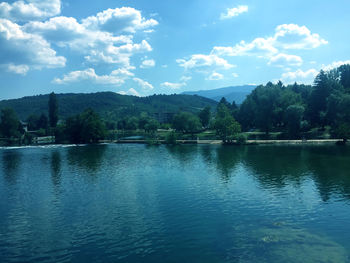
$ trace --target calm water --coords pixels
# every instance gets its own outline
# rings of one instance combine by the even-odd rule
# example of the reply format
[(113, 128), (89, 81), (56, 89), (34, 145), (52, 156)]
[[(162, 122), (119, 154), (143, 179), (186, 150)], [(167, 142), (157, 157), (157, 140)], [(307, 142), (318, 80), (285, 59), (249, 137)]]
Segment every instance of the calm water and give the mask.
[(317, 146), (310, 147), (294, 146), (225, 147), (211, 146), (148, 147), (143, 145), (101, 145), (95, 146), (0, 149), (0, 262), (198, 262), (350, 262), (350, 148)]

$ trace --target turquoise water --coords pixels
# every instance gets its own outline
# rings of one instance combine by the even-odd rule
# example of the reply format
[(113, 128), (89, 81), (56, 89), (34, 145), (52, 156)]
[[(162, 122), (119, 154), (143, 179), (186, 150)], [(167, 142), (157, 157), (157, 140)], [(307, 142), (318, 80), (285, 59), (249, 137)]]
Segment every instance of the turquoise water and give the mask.
[(0, 149), (0, 262), (350, 262), (350, 148), (331, 146), (257, 146), (241, 147), (198, 145), (183, 145), (174, 147), (135, 145), (100, 145), (96, 146), (61, 146)]

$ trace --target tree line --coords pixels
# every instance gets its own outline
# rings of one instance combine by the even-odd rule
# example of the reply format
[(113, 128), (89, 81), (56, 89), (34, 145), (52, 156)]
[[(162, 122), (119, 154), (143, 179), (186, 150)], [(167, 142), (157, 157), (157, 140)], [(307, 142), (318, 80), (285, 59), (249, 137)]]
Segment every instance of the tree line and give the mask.
[[(321, 134), (329, 133), (331, 137), (342, 138), (345, 142), (350, 136), (350, 65), (344, 65), (328, 71), (321, 70), (315, 79), (313, 85), (296, 84), (285, 85), (280, 81), (276, 84), (269, 82), (265, 85), (258, 86), (245, 100), (241, 105), (236, 105), (235, 102), (229, 103), (224, 97), (213, 110), (208, 106), (200, 110), (197, 114), (188, 112), (178, 112), (173, 118), (172, 122), (167, 124), (161, 124), (153, 117), (144, 111), (138, 116), (125, 117), (116, 121), (104, 120), (95, 112), (91, 109), (87, 109), (81, 113), (70, 117), (64, 120), (59, 120), (59, 106), (55, 93), (50, 94), (48, 104), (48, 117), (44, 114), (28, 116), (27, 122), (28, 130), (35, 130), (37, 136), (55, 135), (58, 143), (66, 142), (75, 143), (95, 143), (102, 139), (110, 137), (110, 133), (116, 130), (127, 131), (141, 130), (153, 136), (159, 128), (168, 129), (170, 128), (181, 134), (190, 134), (194, 139), (196, 134), (208, 130), (214, 130), (217, 137), (227, 143), (231, 143), (235, 140), (244, 140), (243, 132), (256, 131), (265, 132), (265, 138), (269, 138), (270, 132), (279, 132), (280, 139), (287, 139), (316, 138)], [(1, 110), (0, 138), (19, 138), (30, 141), (30, 134), (24, 132), (23, 126), (12, 109), (6, 108)]]

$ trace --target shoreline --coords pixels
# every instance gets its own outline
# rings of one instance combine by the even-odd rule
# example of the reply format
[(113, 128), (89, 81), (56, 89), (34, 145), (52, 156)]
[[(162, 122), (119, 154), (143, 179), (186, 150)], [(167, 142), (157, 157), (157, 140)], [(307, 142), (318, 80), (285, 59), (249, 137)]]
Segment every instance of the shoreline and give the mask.
[[(341, 139), (311, 139), (309, 140), (247, 140), (243, 145), (305, 145), (326, 144), (336, 144), (344, 141)], [(221, 140), (176, 140), (177, 144), (199, 144), (220, 145), (225, 145)], [(126, 144), (130, 143), (139, 144), (148, 144), (149, 141), (145, 140), (102, 140), (101, 143), (107, 143)], [(161, 144), (165, 144), (165, 140), (154, 140), (155, 143)], [(226, 145), (240, 145), (235, 141)]]
[[(177, 140), (176, 145), (212, 145), (235, 146), (248, 146), (271, 145), (279, 146), (284, 145), (332, 145), (336, 146), (339, 144), (343, 143), (343, 139), (314, 139), (312, 140), (248, 140), (243, 144), (238, 144), (234, 141), (235, 142), (225, 144), (220, 140)], [(20, 145), (4, 146), (0, 146), (0, 149), (13, 149), (20, 148), (43, 147), (53, 147), (57, 146), (66, 147), (83, 146), (92, 145), (115, 144), (134, 144), (157, 145), (166, 145), (165, 140), (155, 140), (151, 143), (147, 140), (102, 140), (95, 144), (55, 144), (57, 143), (49, 144), (42, 144)]]

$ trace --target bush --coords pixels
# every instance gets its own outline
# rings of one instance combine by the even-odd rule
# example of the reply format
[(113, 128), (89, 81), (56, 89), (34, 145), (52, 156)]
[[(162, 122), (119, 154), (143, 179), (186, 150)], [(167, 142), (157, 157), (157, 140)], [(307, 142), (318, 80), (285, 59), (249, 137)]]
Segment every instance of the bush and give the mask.
[(177, 137), (175, 132), (171, 132), (168, 134), (167, 135), (165, 139), (165, 143), (170, 145), (174, 145), (178, 142), (176, 142)]
[(237, 144), (242, 145), (246, 144), (247, 138), (248, 137), (244, 134), (239, 134), (236, 139), (237, 143)]

